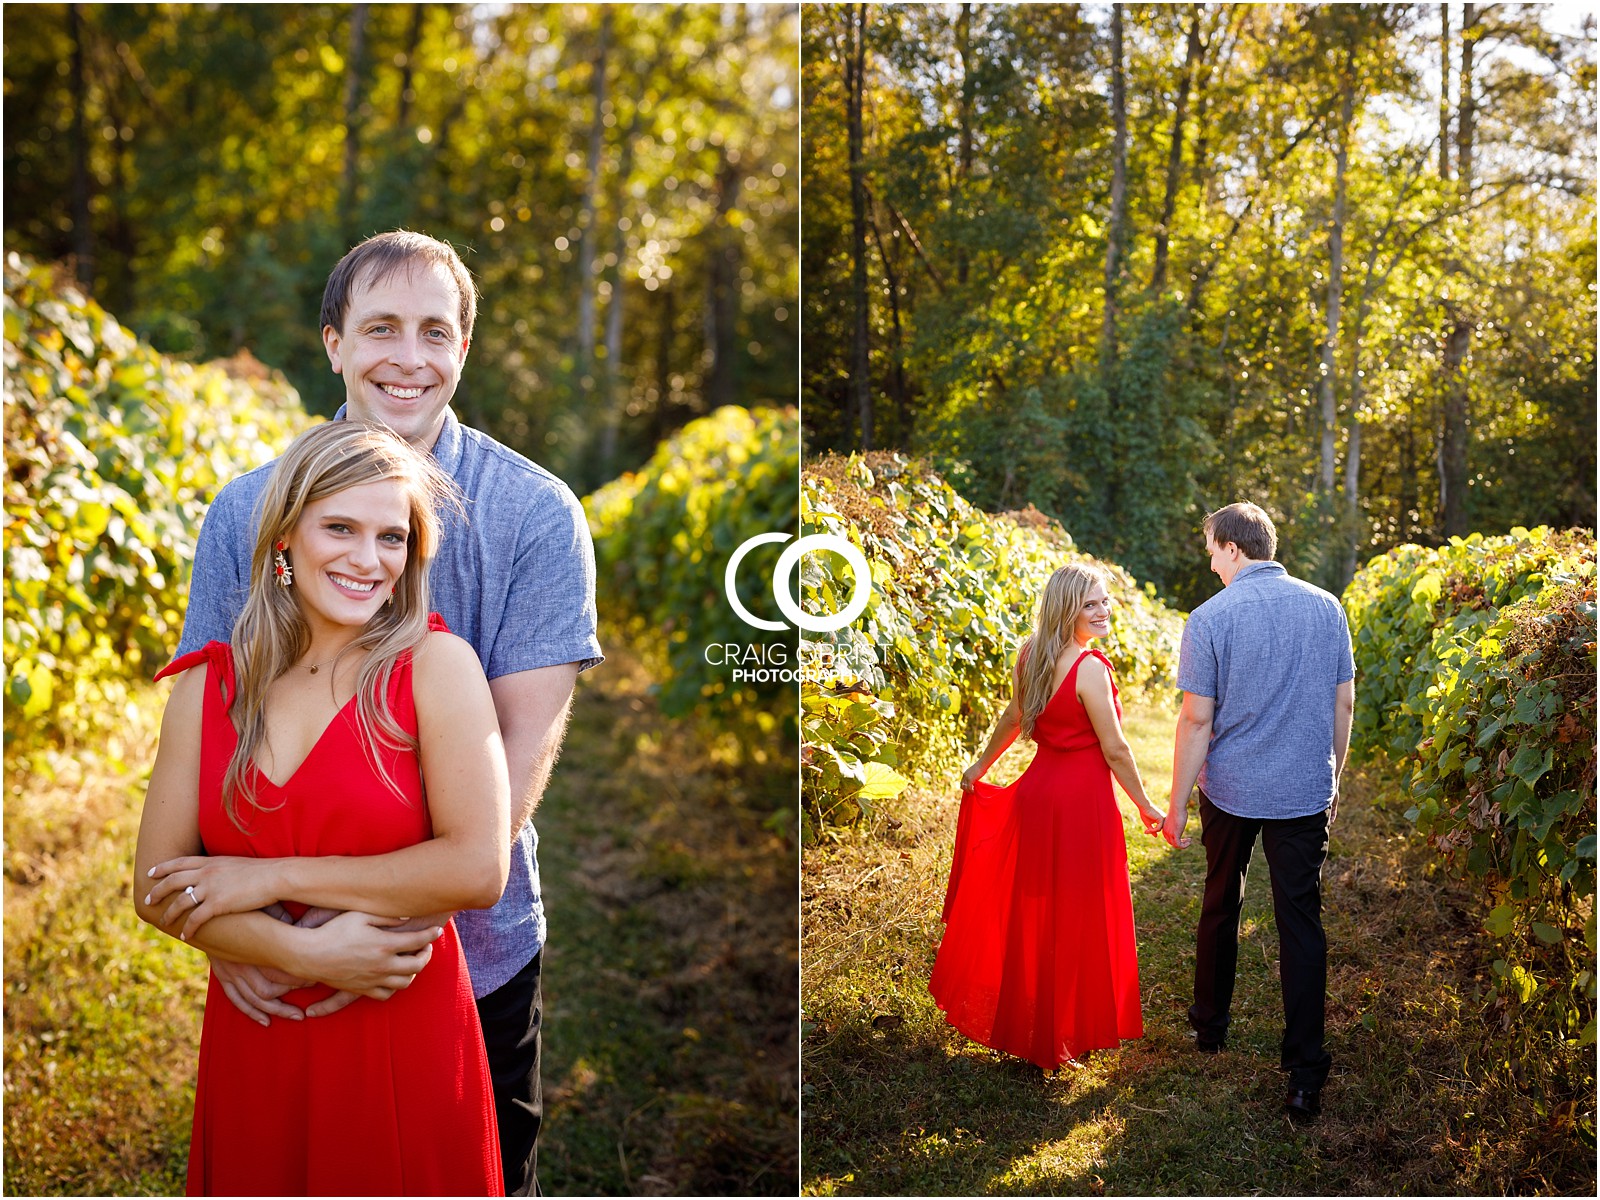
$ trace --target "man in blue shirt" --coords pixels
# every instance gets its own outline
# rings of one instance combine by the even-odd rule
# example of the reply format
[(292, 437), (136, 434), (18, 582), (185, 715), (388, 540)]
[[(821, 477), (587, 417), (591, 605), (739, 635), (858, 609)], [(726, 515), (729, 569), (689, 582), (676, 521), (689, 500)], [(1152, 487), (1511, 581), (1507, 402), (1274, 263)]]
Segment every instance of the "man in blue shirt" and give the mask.
[[(482, 433), (461, 425), (449, 406), (466, 360), (476, 314), (477, 289), (453, 247), (421, 234), (396, 231), (371, 238), (349, 251), (329, 276), (320, 317), (331, 368), (345, 380), (346, 403), (335, 416), (383, 423), (432, 456), (461, 488), (467, 513), (451, 517), (430, 576), (434, 604), (452, 630), (473, 645), (491, 685), (511, 779), (511, 875), (500, 902), (490, 909), (457, 914), (491, 1067), (507, 1195), (536, 1194), (535, 1154), (542, 1109), (538, 1068), (542, 1009), (540, 966), (545, 930), (531, 818), (558, 754), (577, 674), (601, 661), (596, 629), (594, 554), (582, 505), (560, 480)], [(272, 464), (229, 482), (209, 507), (198, 545), (179, 655), (227, 639), (246, 598), (257, 506)], [(256, 1020), (307, 1016), (279, 999), (293, 982), (268, 969), (212, 959), (231, 1002)], [(343, 994), (312, 1008), (310, 1016), (324, 1015), (354, 998)]]
[(1236, 970), (1239, 926), (1246, 872), (1258, 832), (1267, 858), (1280, 946), (1280, 976), (1286, 1014), (1280, 1064), (1290, 1077), (1285, 1110), (1294, 1120), (1315, 1120), (1332, 1059), (1325, 1049), (1326, 940), (1321, 922), (1321, 880), (1350, 734), (1354, 703), (1354, 668), (1348, 624), (1336, 597), (1289, 575), (1274, 559), (1278, 539), (1271, 519), (1255, 504), (1239, 503), (1221, 509), (1205, 518), (1206, 549), (1225, 590), (1196, 608), (1185, 624), (1177, 685), (1185, 693), (1177, 732), (1170, 805), (1163, 831), (1170, 844), (1183, 848), (1189, 798), (1197, 783), (1207, 871), (1197, 942), (1194, 1002), (1188, 1013), (1201, 1052), (1216, 1053), (1225, 1041)]

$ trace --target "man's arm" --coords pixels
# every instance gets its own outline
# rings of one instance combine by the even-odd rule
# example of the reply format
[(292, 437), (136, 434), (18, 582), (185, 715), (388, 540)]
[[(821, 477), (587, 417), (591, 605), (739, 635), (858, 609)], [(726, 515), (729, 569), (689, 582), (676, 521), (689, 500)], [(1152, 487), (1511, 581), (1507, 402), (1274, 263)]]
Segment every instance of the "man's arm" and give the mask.
[(1187, 819), (1188, 804), (1209, 748), (1215, 709), (1214, 698), (1186, 692), (1176, 730), (1172, 784), (1169, 796), (1169, 809), (1162, 831), (1169, 843), (1177, 848), (1187, 847), (1192, 840), (1182, 835)]
[(185, 612), (183, 629), (176, 657), (198, 650), (211, 641), (228, 641), (247, 594), (250, 563), (255, 530), (249, 489), (243, 477), (219, 491), (207, 512), (197, 541)]
[(1329, 824), (1336, 820), (1342, 773), (1347, 757), (1352, 728), (1355, 699), (1354, 679), (1337, 684), (1335, 700), (1334, 739), (1335, 772), (1334, 777), (1334, 792), (1330, 803)]
[(505, 750), (510, 786), (510, 838), (514, 841), (536, 809), (546, 787), (564, 737), (579, 664), (569, 663), (517, 672), (491, 680), (489, 684)]

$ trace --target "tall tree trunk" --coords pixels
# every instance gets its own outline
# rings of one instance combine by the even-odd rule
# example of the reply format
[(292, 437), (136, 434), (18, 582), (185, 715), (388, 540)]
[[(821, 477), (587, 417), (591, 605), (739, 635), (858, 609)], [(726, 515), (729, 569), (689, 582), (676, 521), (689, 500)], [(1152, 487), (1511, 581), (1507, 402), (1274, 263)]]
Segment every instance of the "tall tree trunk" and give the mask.
[[(1448, 312), (1442, 360), (1444, 398), (1439, 446), (1439, 514), (1441, 539), (1466, 534), (1465, 496), (1468, 473), (1469, 372), (1466, 365), (1470, 354), (1473, 322), (1469, 314), (1452, 306)], [(1459, 117), (1456, 148), (1458, 202), (1464, 210), (1470, 205), (1474, 186), (1474, 147), (1476, 116), (1473, 75), (1475, 45), (1478, 35), (1478, 16), (1475, 4), (1463, 3), (1459, 79)], [(1463, 213), (1460, 220), (1470, 219)]]
[[(963, 3), (957, 21), (957, 46), (961, 71), (957, 184), (960, 208), (964, 211), (967, 205), (966, 188), (970, 181), (973, 152), (973, 89), (970, 47), (972, 7), (971, 3)], [(964, 241), (957, 247), (957, 278), (959, 284), (966, 285), (969, 275), (969, 257)]]
[(1403, 544), (1411, 540), (1419, 516), (1420, 486), (1418, 477), (1415, 430), (1416, 412), (1414, 407), (1407, 410), (1399, 442), (1397, 505), (1399, 510), (1397, 521), (1397, 541)]
[(1158, 295), (1166, 283), (1171, 225), (1175, 212), (1177, 193), (1181, 176), (1183, 137), (1189, 99), (1197, 63), (1201, 53), (1200, 24), (1201, 8), (1197, 5), (1192, 9), (1188, 28), (1185, 60), (1175, 104), (1167, 167), (1162, 213), (1157, 227), (1151, 288)]
[(583, 394), (592, 395), (594, 388), (598, 276), (595, 269), (599, 241), (598, 210), (599, 181), (603, 166), (603, 141), (607, 103), (607, 73), (613, 15), (609, 6), (601, 9), (596, 48), (591, 70), (591, 88), (593, 112), (587, 147), (587, 171), (581, 203), (578, 263), (579, 286), (576, 339), (577, 351), (575, 365), (578, 387)]
[(847, 128), (852, 220), (852, 295), (854, 303), (850, 384), (859, 424), (862, 449), (875, 447), (874, 417), (869, 372), (867, 254), (866, 192), (864, 175), (863, 126), (866, 4), (851, 5), (851, 41), (847, 48)]
[(1356, 310), (1351, 334), (1352, 360), (1349, 391), (1344, 470), (1342, 525), (1344, 529), (1335, 592), (1342, 593), (1357, 569), (1363, 537), (1360, 508), (1360, 476), (1364, 421), (1364, 377), (1361, 369), (1365, 322), (1368, 312), (1370, 292), (1364, 289)]
[(1466, 361), (1470, 347), (1472, 324), (1464, 315), (1456, 313), (1445, 336), (1442, 357), (1444, 391), (1443, 416), (1438, 458), (1440, 531), (1442, 539), (1465, 534), (1465, 487), (1467, 475), (1466, 433), (1467, 423), (1467, 380)]
[(650, 444), (658, 444), (677, 426), (672, 413), (673, 376), (672, 359), (676, 320), (676, 294), (669, 282), (656, 292), (660, 298), (661, 310), (657, 325), (655, 376), (657, 383), (656, 407), (652, 417)]
[(1126, 208), (1127, 141), (1126, 86), (1124, 67), (1123, 4), (1112, 5), (1111, 44), (1111, 113), (1113, 121), (1113, 170), (1104, 277), (1104, 301), (1101, 355), (1102, 370), (1109, 376), (1116, 356), (1116, 321), (1118, 309), (1118, 282), (1121, 270), (1121, 257)]
[(1321, 350), (1319, 390), (1320, 410), (1320, 434), (1318, 487), (1323, 497), (1331, 501), (1335, 478), (1337, 417), (1337, 400), (1334, 383), (1336, 370), (1343, 288), (1348, 151), (1355, 99), (1354, 63), (1347, 58), (1342, 93), (1335, 159), (1335, 176), (1333, 210), (1329, 226), (1329, 273), (1325, 311), (1325, 334)]
[(637, 115), (623, 137), (618, 171), (613, 182), (612, 199), (614, 225), (613, 264), (608, 271), (610, 290), (606, 300), (603, 377), (604, 383), (602, 392), (606, 415), (599, 452), (602, 479), (609, 480), (615, 476), (620, 431), (628, 400), (627, 388), (622, 374), (625, 262), (627, 257), (626, 190), (632, 172), (634, 140), (639, 123)]
[(364, 2), (351, 6), (346, 65), (345, 91), (343, 104), (345, 132), (344, 156), (340, 198), (340, 213), (347, 235), (353, 239), (359, 232), (354, 228), (359, 172), (361, 86), (369, 5)]
[(79, 4), (69, 4), (67, 10), (69, 33), (72, 46), (69, 80), (72, 96), (72, 189), (70, 203), (72, 226), (72, 250), (77, 281), (88, 290), (93, 290), (95, 275), (95, 246), (90, 209), (92, 183), (89, 169), (86, 125), (87, 91), (84, 44), (85, 37), (83, 12)]
[(1473, 186), (1476, 106), (1473, 84), (1475, 45), (1479, 35), (1477, 5), (1465, 2), (1462, 9), (1462, 21), (1459, 84), (1459, 102), (1460, 108), (1457, 149), (1457, 172), (1463, 200), (1469, 200)]
[(1104, 514), (1108, 529), (1115, 530), (1121, 509), (1122, 475), (1125, 468), (1117, 371), (1117, 323), (1126, 213), (1127, 140), (1126, 87), (1124, 56), (1123, 4), (1112, 5), (1111, 36), (1111, 114), (1113, 123), (1112, 178), (1104, 276), (1104, 302), (1099, 364), (1105, 395), (1108, 437), (1105, 444), (1108, 461), (1104, 461)]
[(879, 259), (883, 267), (886, 287), (890, 307), (891, 325), (893, 335), (891, 383), (896, 421), (891, 444), (905, 448), (910, 446), (909, 410), (904, 367), (904, 347), (900, 300), (900, 286), (899, 275), (877, 224), (874, 213), (870, 223)]
[(737, 165), (724, 159), (718, 174), (717, 213), (714, 244), (710, 264), (708, 301), (706, 311), (706, 343), (711, 361), (704, 389), (708, 410), (738, 402), (735, 374), (740, 264), (740, 240), (728, 224), (728, 216), (738, 204), (743, 174)]
[(415, 60), (420, 43), (426, 9), (424, 4), (416, 3), (411, 5), (410, 17), (401, 64), (401, 75), (396, 117), (396, 129), (402, 137), (406, 136), (409, 123), (411, 105), (414, 99), (413, 84)]
[(1448, 3), (1441, 3), (1439, 7), (1441, 24), (1440, 51), (1441, 89), (1439, 111), (1439, 178), (1445, 181), (1450, 180), (1450, 139), (1451, 117), (1450, 90), (1450, 23)]

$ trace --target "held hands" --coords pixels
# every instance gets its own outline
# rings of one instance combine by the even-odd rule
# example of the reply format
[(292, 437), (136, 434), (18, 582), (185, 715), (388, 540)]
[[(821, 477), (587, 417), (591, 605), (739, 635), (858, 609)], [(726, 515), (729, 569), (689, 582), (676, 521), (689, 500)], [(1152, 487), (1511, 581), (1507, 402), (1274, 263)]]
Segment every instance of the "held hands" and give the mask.
[(1146, 833), (1152, 836), (1158, 836), (1163, 830), (1166, 815), (1152, 805), (1148, 804), (1140, 806), (1140, 815)]
[(322, 1016), (342, 1008), (356, 995), (385, 1000), (407, 987), (432, 958), (432, 945), (443, 933), (443, 926), (433, 925), (417, 930), (405, 929), (409, 919), (381, 917), (353, 911), (336, 914), (321, 924), (303, 956), (303, 968), (307, 974), (337, 990), (354, 994), (348, 999), (335, 995), (312, 1006), (307, 1015)]

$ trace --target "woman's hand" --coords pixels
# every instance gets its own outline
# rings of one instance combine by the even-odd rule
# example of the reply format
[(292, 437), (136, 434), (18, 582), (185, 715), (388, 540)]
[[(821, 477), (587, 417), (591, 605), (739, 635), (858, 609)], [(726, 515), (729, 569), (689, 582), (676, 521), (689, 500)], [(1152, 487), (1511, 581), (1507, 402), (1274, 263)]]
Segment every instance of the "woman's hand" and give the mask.
[[(443, 927), (435, 925), (421, 930), (403, 930), (404, 919), (383, 917), (352, 911), (336, 915), (310, 933), (300, 966), (301, 973), (341, 991), (383, 1000), (408, 986), (431, 959), (433, 942), (443, 934)], [(332, 996), (308, 1009), (308, 1016), (322, 1016), (334, 1010)]]
[(976, 782), (980, 781), (987, 768), (981, 762), (975, 762), (961, 775), (960, 786), (963, 793), (972, 791)]
[(1166, 815), (1152, 805), (1140, 805), (1140, 815), (1146, 833), (1152, 836), (1160, 836), (1164, 825)]
[(281, 899), (276, 859), (221, 856), (189, 856), (163, 861), (149, 870), (149, 877), (156, 880), (145, 900), (147, 907), (168, 904), (159, 924), (169, 929), (184, 917), (178, 937), (187, 941), (207, 920), (217, 916), (263, 909)]

